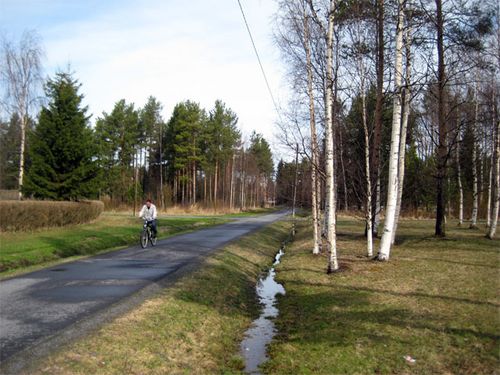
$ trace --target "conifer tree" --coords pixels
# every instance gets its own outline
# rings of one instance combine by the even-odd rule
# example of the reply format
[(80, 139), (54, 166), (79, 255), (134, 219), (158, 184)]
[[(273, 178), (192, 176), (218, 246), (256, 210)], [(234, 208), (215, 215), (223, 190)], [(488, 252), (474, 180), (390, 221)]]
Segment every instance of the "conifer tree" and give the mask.
[(79, 94), (80, 84), (68, 73), (57, 73), (54, 79), (49, 79), (46, 85), (46, 94), (50, 104), (43, 107), (40, 114), (38, 125), (30, 135), (30, 148), (29, 152), (31, 163), (23, 188), (23, 192), (36, 198), (62, 200), (76, 200), (95, 196), (97, 191), (97, 179), (98, 173), (97, 164), (95, 160), (97, 151), (93, 141), (92, 131), (88, 123), (87, 108), (82, 106), (83, 95)]

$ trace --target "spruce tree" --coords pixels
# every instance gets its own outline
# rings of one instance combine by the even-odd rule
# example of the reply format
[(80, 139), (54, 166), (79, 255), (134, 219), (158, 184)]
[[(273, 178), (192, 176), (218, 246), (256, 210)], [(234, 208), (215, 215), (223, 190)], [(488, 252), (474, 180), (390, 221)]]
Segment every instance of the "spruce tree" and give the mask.
[(39, 118), (39, 122), (34, 131), (30, 133), (30, 148), (29, 152), (31, 163), (23, 189), (24, 193), (35, 198), (61, 200), (76, 200), (95, 196), (98, 188), (98, 170), (96, 160), (96, 148), (86, 114), (87, 108), (82, 106), (83, 95), (79, 94), (80, 84), (68, 73), (57, 73), (55, 78), (48, 80), (45, 90), (50, 103), (42, 108)]
[(20, 135), (21, 128), (20, 123), (20, 119), (16, 112), (14, 113), (8, 122), (0, 122), (0, 188), (12, 190), (18, 189), (19, 165)]

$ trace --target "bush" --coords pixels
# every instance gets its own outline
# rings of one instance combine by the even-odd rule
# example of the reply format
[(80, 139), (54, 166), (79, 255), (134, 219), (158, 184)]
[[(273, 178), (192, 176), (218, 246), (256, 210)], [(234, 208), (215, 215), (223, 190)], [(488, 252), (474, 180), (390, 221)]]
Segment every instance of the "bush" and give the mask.
[(103, 212), (104, 206), (103, 202), (97, 201), (65, 202), (55, 201), (29, 201), (0, 201), (0, 231), (27, 231), (41, 228), (58, 227), (74, 224), (79, 224), (86, 223), (95, 219)]

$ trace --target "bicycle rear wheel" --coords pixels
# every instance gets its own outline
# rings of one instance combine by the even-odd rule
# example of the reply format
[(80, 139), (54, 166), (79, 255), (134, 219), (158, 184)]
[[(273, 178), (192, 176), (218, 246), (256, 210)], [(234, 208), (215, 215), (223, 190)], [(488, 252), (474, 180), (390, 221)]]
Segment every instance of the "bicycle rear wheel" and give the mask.
[(148, 243), (148, 231), (145, 229), (144, 229), (141, 234), (140, 243), (142, 248), (146, 248)]

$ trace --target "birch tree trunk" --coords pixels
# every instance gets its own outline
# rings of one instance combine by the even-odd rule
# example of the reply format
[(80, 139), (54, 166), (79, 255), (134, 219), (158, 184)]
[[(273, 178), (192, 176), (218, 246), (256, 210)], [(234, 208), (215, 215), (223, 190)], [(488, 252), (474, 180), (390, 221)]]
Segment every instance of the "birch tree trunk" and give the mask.
[(375, 0), (377, 16), (376, 17), (377, 36), (376, 47), (376, 96), (375, 119), (374, 127), (372, 160), (373, 164), (372, 171), (374, 175), (372, 179), (372, 184), (376, 184), (375, 204), (373, 229), (374, 235), (378, 237), (378, 229), (380, 224), (381, 202), (380, 177), (381, 169), (381, 154), (380, 150), (382, 135), (383, 112), (384, 92), (384, 54), (385, 50), (384, 33), (384, 0)]
[(339, 269), (337, 257), (336, 240), (336, 212), (335, 189), (334, 162), (333, 125), (332, 107), (333, 107), (333, 47), (334, 15), (336, 3), (335, 0), (330, 0), (328, 19), (326, 54), (326, 83), (325, 116), (325, 133), (326, 143), (325, 147), (326, 181), (326, 205), (327, 203), (326, 222), (327, 226), (326, 231), (327, 236), (326, 240), (329, 253), (328, 267), (327, 272), (331, 273)]
[(318, 193), (317, 173), (318, 163), (318, 150), (316, 126), (313, 86), (313, 73), (312, 69), (310, 45), (309, 24), (309, 19), (305, 13), (303, 18), (304, 26), (304, 44), (306, 55), (307, 83), (307, 89), (309, 100), (309, 118), (310, 122), (311, 144), (311, 196), (313, 231), (313, 254), (319, 254), (319, 248), (321, 239), (319, 230)]
[(458, 120), (457, 129), (458, 134), (457, 137), (455, 158), (457, 166), (457, 181), (459, 193), (459, 221), (458, 226), (463, 225), (463, 219), (464, 199), (462, 181), (461, 173), (460, 156), (460, 143), (459, 139), (460, 135), (460, 120)]
[(23, 110), (20, 123), (21, 127), (21, 136), (19, 162), (18, 188), (18, 196), (20, 201), (23, 197), (22, 190), (24, 176), (25, 154), (26, 133), (26, 129), (27, 115), (25, 115), (25, 111)]
[(488, 180), (488, 187), (487, 214), (487, 228), (489, 228), (491, 224), (492, 214), (492, 195), (493, 191), (492, 188), (494, 183), (493, 180), (493, 172), (495, 160), (494, 161), (495, 145), (495, 141), (492, 142), (491, 153), (490, 164)]
[(377, 173), (376, 185), (376, 189), (375, 200), (376, 198), (375, 206), (374, 221), (373, 228), (373, 232), (376, 237), (378, 237), (378, 229), (380, 225), (381, 212), (382, 208), (381, 203), (381, 187), (380, 168), (380, 164), (378, 167), (379, 171)]
[(472, 166), (473, 188), (473, 204), (472, 211), (470, 229), (477, 229), (477, 221), (479, 200), (478, 189), (478, 184), (477, 161), (477, 148), (476, 135), (478, 115), (478, 107), (477, 86), (477, 82), (474, 89), (474, 99), (475, 103), (474, 116), (474, 120), (472, 126), (473, 145), (472, 150)]
[(500, 198), (500, 122), (498, 118), (498, 110), (499, 109), (495, 108), (495, 119), (496, 123), (494, 141), (495, 145), (494, 160), (494, 182), (493, 195), (494, 199), (493, 203), (492, 216), (491, 224), (488, 231), (487, 238), (491, 239), (495, 238), (499, 212)]
[(411, 45), (411, 28), (407, 27), (405, 30), (405, 47), (406, 55), (405, 78), (404, 97), (400, 139), (399, 148), (398, 173), (398, 184), (396, 208), (394, 225), (391, 242), (392, 246), (395, 242), (398, 224), (401, 210), (402, 196), (404, 185), (405, 167), (406, 145), (407, 131), (411, 100), (411, 92), (410, 88), (411, 82), (411, 70), (412, 66)]
[(394, 229), (398, 188), (398, 163), (400, 156), (401, 120), (402, 102), (402, 66), (403, 44), (403, 26), (404, 14), (403, 12), (404, 0), (398, 0), (398, 19), (396, 31), (395, 64), (394, 86), (395, 92), (393, 102), (393, 115), (391, 140), (389, 166), (388, 191), (383, 235), (381, 240), (380, 249), (378, 256), (378, 260), (386, 261), (389, 260), (392, 240), (392, 234)]
[(445, 64), (444, 23), (444, 19), (442, 9), (442, 0), (435, 0), (436, 8), (436, 30), (437, 38), (438, 78), (437, 82), (438, 88), (437, 99), (438, 115), (438, 139), (436, 181), (436, 212), (435, 235), (442, 237), (446, 236), (444, 203), (444, 183), (447, 171), (447, 129), (445, 107), (445, 89), (446, 83)]
[(364, 137), (365, 145), (364, 149), (365, 153), (365, 172), (366, 194), (366, 210), (365, 215), (367, 239), (367, 257), (373, 257), (373, 242), (372, 219), (372, 191), (370, 167), (370, 151), (369, 132), (367, 118), (366, 98), (365, 79), (365, 67), (361, 56), (359, 62), (361, 100), (362, 108), (362, 120), (364, 132)]
[(236, 156), (234, 152), (233, 153), (231, 165), (230, 187), (230, 210), (232, 210), (234, 205), (234, 189), (235, 183), (234, 179), (235, 169), (235, 158)]

